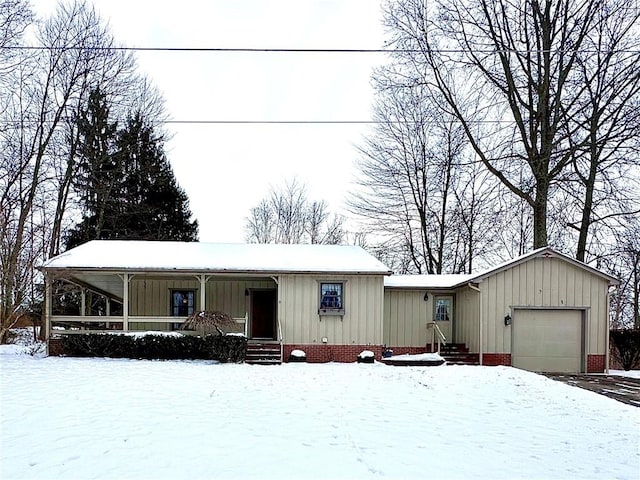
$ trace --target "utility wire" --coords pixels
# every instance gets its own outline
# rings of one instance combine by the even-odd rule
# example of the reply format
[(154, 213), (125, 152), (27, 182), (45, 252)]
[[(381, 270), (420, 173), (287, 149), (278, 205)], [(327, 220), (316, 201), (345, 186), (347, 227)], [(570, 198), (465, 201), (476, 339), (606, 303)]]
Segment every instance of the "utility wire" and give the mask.
[[(342, 53), (346, 54), (405, 53), (423, 53), (429, 49), (391, 49), (387, 48), (371, 49), (339, 49), (317, 48), (237, 48), (215, 47), (139, 47), (117, 46), (99, 47), (77, 46), (39, 46), (15, 45), (0, 47), (0, 49), (13, 50), (51, 50), (55, 51), (68, 50), (109, 51), (167, 52), (187, 52), (254, 53)], [(560, 53), (561, 49), (551, 50), (481, 49), (476, 49), (474, 53), (520, 53), (524, 54), (531, 53)], [(580, 53), (640, 53), (637, 49), (608, 50), (590, 49), (582, 49)], [(465, 49), (432, 49), (431, 51), (439, 53), (467, 53)]]

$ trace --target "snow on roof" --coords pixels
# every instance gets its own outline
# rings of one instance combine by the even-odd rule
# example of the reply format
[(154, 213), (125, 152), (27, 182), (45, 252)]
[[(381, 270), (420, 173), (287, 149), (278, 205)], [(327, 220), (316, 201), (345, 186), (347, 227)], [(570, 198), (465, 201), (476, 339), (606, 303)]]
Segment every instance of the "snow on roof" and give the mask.
[(535, 257), (553, 258), (552, 257), (560, 258), (570, 263), (607, 279), (613, 284), (619, 284), (618, 280), (608, 274), (559, 252), (549, 247), (543, 247), (527, 253), (519, 257), (504, 262), (496, 266), (474, 274), (466, 274), (394, 275), (385, 278), (384, 282), (385, 288), (405, 288), (409, 289), (413, 288), (417, 289), (434, 288), (453, 288), (471, 282), (481, 281), (489, 276)]
[(389, 268), (358, 246), (322, 245), (244, 244), (224, 244), (196, 242), (148, 241), (118, 240), (94, 240), (74, 248), (51, 259), (43, 264), (42, 269), (132, 270), (161, 271), (190, 271), (275, 273), (282, 272), (360, 273), (391, 274)]
[(460, 274), (431, 274), (427, 275), (393, 275), (384, 279), (384, 286), (388, 288), (416, 288), (451, 288), (460, 284), (465, 283), (474, 277), (474, 275)]

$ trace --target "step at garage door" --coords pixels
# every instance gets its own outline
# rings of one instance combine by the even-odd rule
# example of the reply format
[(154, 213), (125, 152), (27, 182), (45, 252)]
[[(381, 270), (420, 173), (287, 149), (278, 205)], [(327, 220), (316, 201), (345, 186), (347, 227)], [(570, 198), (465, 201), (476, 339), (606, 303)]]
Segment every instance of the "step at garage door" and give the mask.
[(512, 366), (530, 371), (578, 373), (582, 371), (584, 338), (583, 333), (583, 312), (579, 310), (519, 309), (515, 311), (512, 326)]

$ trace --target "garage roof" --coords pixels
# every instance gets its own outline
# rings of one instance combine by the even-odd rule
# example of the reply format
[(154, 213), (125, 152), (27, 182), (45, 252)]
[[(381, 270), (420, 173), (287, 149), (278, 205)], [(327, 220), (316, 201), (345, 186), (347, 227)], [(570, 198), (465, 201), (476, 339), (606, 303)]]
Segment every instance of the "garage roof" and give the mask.
[(387, 275), (393, 272), (374, 257), (358, 246), (258, 244), (227, 244), (194, 242), (112, 240), (93, 240), (50, 259), (40, 267), (45, 270), (63, 269), (113, 271), (185, 271), (239, 273), (349, 273), (378, 274)]
[(412, 289), (421, 289), (456, 288), (469, 283), (477, 283), (492, 275), (525, 262), (532, 258), (538, 257), (543, 258), (560, 258), (580, 268), (587, 270), (596, 275), (606, 279), (613, 285), (620, 284), (617, 279), (597, 269), (556, 251), (549, 247), (542, 247), (519, 257), (505, 262), (497, 266), (475, 274), (453, 274), (409, 275), (395, 275), (385, 278), (384, 284), (386, 288)]

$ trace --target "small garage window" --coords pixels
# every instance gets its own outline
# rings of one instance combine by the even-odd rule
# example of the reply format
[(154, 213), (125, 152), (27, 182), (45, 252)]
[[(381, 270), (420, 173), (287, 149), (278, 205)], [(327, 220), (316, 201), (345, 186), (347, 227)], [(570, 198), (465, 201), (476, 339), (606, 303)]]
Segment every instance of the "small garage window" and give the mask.
[(321, 315), (344, 315), (345, 311), (344, 306), (344, 282), (320, 282), (319, 303), (318, 313)]
[(435, 310), (434, 315), (434, 321), (452, 321), (453, 305), (453, 296), (435, 296), (434, 306)]

